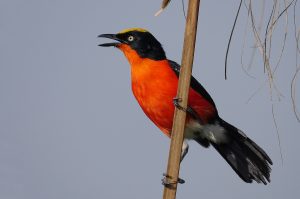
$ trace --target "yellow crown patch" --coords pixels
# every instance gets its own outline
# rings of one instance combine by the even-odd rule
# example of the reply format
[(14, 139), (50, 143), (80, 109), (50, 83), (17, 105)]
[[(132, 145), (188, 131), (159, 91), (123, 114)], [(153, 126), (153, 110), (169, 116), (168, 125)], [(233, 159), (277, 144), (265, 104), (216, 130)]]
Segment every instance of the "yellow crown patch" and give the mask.
[(122, 34), (133, 31), (142, 32), (149, 32), (145, 29), (141, 28), (127, 28), (129, 29), (125, 29), (119, 32), (118, 34)]

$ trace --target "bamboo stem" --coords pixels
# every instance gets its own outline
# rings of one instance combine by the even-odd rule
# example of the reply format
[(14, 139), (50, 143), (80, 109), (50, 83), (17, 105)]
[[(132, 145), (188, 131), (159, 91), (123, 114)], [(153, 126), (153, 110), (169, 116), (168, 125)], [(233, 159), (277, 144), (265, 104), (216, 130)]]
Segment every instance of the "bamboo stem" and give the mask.
[[(189, 89), (195, 48), (196, 37), (198, 17), (199, 8), (200, 4), (200, 0), (189, 0), (188, 12), (186, 22), (184, 41), (182, 56), (181, 68), (179, 78), (177, 94), (177, 98), (180, 99), (180, 106), (186, 108), (187, 106)], [(177, 188), (177, 181), (179, 175), (180, 161), (182, 147), (184, 136), (184, 132), (186, 116), (186, 112), (176, 108), (175, 110), (172, 130), (170, 147), (167, 171), (166, 175), (172, 180), (176, 182), (176, 183), (172, 184), (169, 186), (165, 186), (163, 195), (163, 199), (175, 199), (176, 195)]]

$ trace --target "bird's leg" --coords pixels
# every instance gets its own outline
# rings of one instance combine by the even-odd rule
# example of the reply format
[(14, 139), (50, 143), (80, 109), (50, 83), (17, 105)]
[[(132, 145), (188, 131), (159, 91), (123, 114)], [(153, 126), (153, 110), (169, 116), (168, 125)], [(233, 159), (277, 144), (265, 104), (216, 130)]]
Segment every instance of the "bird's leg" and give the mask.
[[(170, 188), (173, 185), (177, 183), (181, 184), (185, 183), (185, 180), (184, 180), (180, 178), (178, 178), (177, 180), (171, 179), (173, 178), (165, 173), (163, 174), (164, 178), (162, 180), (162, 184), (165, 186)], [(180, 164), (188, 152), (189, 146), (186, 140), (185, 139), (182, 146), (182, 150), (180, 162)]]
[(184, 158), (188, 152), (189, 148), (189, 146), (186, 140), (183, 141), (182, 149), (181, 158), (180, 162), (182, 162)]

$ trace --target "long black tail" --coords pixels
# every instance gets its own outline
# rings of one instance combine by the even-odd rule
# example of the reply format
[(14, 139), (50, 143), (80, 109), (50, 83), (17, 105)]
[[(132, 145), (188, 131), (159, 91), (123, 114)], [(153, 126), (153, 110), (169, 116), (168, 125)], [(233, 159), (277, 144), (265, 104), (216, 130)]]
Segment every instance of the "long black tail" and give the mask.
[(245, 182), (250, 183), (254, 180), (259, 183), (267, 184), (267, 181), (270, 182), (270, 174), (271, 170), (270, 165), (272, 165), (272, 161), (265, 151), (249, 138), (242, 132), (235, 127), (224, 121), (220, 118), (219, 122), (222, 127), (224, 127), (228, 136), (228, 141), (221, 143), (216, 143), (210, 142), (213, 146), (222, 156), (229, 164), (233, 169)]

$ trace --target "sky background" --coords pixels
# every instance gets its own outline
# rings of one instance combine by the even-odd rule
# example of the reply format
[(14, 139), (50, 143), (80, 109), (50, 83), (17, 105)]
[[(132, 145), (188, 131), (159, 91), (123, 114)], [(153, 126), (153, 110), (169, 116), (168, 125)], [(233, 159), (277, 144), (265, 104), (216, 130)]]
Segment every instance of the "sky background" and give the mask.
[[(149, 29), (163, 45), (169, 59), (180, 63), (185, 22), (180, 1), (172, 1), (168, 8), (158, 17), (153, 16), (160, 6), (161, 0), (151, 1), (90, 0), (84, 1), (72, 0), (0, 0), (0, 199), (7, 199), (97, 199), (101, 198), (114, 199), (119, 198), (132, 199), (139, 198), (150, 199), (162, 197), (161, 179), (167, 165), (169, 141), (145, 116), (131, 93), (129, 64), (120, 51), (114, 48), (101, 48), (96, 45), (108, 40), (96, 38), (98, 34), (115, 33), (125, 28), (140, 27)], [(240, 63), (245, 29), (247, 26), (246, 9), (243, 5), (230, 50), (228, 65), (228, 80), (224, 80), (224, 60), (226, 47), (238, 4), (236, 0), (222, 1), (202, 1), (201, 3), (193, 74), (203, 85), (212, 96), (217, 106), (221, 117), (241, 129), (267, 151), (274, 163), (271, 175), (271, 183), (267, 185), (244, 183), (213, 148), (205, 149), (193, 142), (190, 143), (190, 150), (181, 167), (180, 177), (186, 180), (185, 184), (178, 187), (177, 198), (271, 198), (275, 199), (290, 198), (298, 198), (300, 194), (300, 157), (299, 153), (300, 125), (293, 114), (290, 96), (290, 83), (296, 68), (295, 59), (295, 42), (291, 15), (289, 19), (289, 32), (282, 60), (276, 74), (277, 85), (283, 96), (279, 101), (274, 94), (274, 111), (279, 132), (284, 161), (282, 165), (276, 132), (273, 121), (269, 91), (265, 78), (261, 57), (257, 54), (249, 73), (256, 78), (249, 77), (243, 70)], [(276, 63), (283, 40), (283, 25), (279, 25), (273, 40), (273, 56), (272, 63)], [(247, 65), (254, 46), (250, 27), (248, 33), (244, 50), (244, 61)], [(272, 5), (268, 0), (265, 16), (266, 22)], [(262, 88), (248, 104), (247, 101), (263, 84)], [(255, 1), (254, 8), (259, 8), (261, 2)], [(298, 91), (296, 101), (299, 105), (300, 96)], [(300, 14), (296, 15), (299, 28)], [(300, 10), (299, 3), (296, 10)]]

